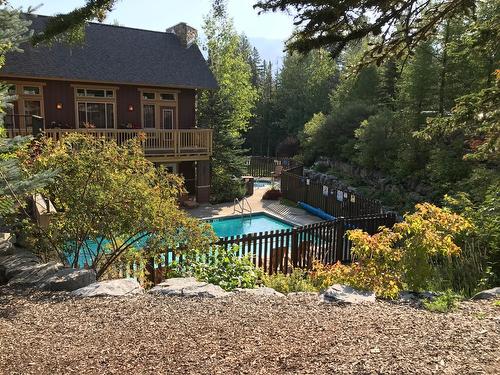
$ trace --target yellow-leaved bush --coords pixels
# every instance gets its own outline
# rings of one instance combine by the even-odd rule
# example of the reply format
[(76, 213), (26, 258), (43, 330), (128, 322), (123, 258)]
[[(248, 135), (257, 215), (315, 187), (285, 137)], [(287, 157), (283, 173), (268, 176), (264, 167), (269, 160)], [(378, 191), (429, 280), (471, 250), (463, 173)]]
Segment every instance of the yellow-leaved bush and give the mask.
[(432, 264), (460, 254), (460, 247), (455, 243), (456, 235), (473, 228), (470, 222), (461, 216), (427, 203), (415, 205), (416, 212), (405, 215), (403, 222), (394, 225), (392, 229), (382, 228), (378, 233), (371, 235), (359, 229), (348, 231), (348, 236), (354, 245), (351, 250), (353, 262), (348, 265), (337, 264), (333, 265), (324, 265), (318, 262), (314, 264), (313, 270), (310, 274), (312, 284), (318, 288), (323, 289), (335, 283), (343, 283), (359, 289), (374, 291), (378, 296), (395, 299), (403, 288), (417, 291), (429, 287), (435, 277), (436, 268)]
[(433, 264), (449, 260), (453, 257), (460, 255), (462, 249), (454, 242), (459, 234), (472, 230), (473, 226), (467, 219), (455, 213), (428, 203), (416, 204), (416, 212), (405, 216), (404, 221), (395, 225), (393, 231), (401, 234), (403, 239), (401, 246), (404, 252), (403, 263), (404, 279), (407, 287), (412, 290), (420, 290), (429, 286), (437, 276)]

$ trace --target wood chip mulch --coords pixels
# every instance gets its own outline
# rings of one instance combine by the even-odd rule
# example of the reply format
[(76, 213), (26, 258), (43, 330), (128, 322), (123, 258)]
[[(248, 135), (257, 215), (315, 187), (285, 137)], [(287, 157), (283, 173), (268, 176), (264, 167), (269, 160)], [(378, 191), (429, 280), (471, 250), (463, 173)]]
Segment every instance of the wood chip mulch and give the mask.
[(492, 301), (464, 302), (458, 311), (446, 314), (432, 313), (409, 306), (379, 301), (373, 305), (345, 306), (319, 303), (317, 297), (306, 295), (283, 298), (265, 298), (240, 295), (218, 300), (143, 296), (127, 298), (74, 299), (64, 294), (16, 294), (6, 288), (0, 288), (0, 374), (322, 374), (500, 374), (500, 307), (494, 306)]

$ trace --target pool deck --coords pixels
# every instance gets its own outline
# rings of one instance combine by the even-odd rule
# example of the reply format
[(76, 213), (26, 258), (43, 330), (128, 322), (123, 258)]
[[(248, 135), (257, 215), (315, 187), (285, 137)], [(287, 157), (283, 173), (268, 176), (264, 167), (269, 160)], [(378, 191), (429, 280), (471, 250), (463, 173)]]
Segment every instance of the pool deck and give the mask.
[[(304, 210), (296, 207), (292, 207), (278, 203), (279, 201), (262, 200), (262, 196), (268, 188), (256, 188), (253, 195), (246, 198), (252, 210), (252, 214), (263, 212), (267, 213), (299, 226), (315, 223), (323, 221), (322, 219), (309, 214)], [(197, 208), (188, 210), (186, 211), (192, 216), (202, 219), (218, 218), (234, 215), (234, 205), (232, 202), (215, 205), (203, 205)]]

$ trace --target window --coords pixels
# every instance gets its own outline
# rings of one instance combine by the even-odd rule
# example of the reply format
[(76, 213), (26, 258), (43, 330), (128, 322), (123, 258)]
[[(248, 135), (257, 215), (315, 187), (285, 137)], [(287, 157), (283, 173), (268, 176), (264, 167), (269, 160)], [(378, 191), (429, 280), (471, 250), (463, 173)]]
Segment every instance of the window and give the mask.
[(161, 93), (160, 96), (161, 100), (170, 101), (175, 101), (175, 94), (171, 93)]
[(83, 88), (78, 88), (77, 91), (77, 96), (79, 97), (83, 97), (104, 98), (113, 98), (114, 96), (114, 91), (112, 90), (99, 89)]
[(14, 114), (14, 107), (10, 105), (5, 108), (5, 111), (4, 124), (7, 129), (11, 128), (15, 128), (16, 124), (16, 120)]
[(32, 124), (32, 116), (34, 115), (44, 117), (43, 98), (43, 84), (34, 82), (11, 82), (7, 90), (8, 95), (17, 95), (17, 99), (13, 105), (7, 109), (5, 119), (5, 124), (7, 128), (26, 129), (28, 134), (31, 130)]
[(177, 105), (178, 96), (177, 91), (172, 90), (166, 91), (149, 88), (139, 89), (141, 98), (142, 126), (144, 128), (167, 129), (174, 129), (178, 127), (178, 118), (177, 113), (178, 109)]
[(144, 128), (155, 128), (155, 105), (149, 105), (149, 104), (143, 106), (143, 124)]
[(110, 103), (78, 102), (78, 122), (80, 127), (105, 128), (114, 128), (114, 104)]
[(24, 100), (24, 106), (25, 124), (27, 127), (32, 126), (32, 115), (41, 116), (41, 101), (37, 100)]
[(25, 99), (24, 104), (25, 115), (34, 115), (41, 116), (41, 102), (38, 100), (26, 100)]
[(36, 86), (23, 86), (23, 95), (40, 95), (40, 87)]
[(174, 113), (172, 109), (163, 109), (162, 112), (162, 128), (165, 129), (173, 129), (174, 119)]

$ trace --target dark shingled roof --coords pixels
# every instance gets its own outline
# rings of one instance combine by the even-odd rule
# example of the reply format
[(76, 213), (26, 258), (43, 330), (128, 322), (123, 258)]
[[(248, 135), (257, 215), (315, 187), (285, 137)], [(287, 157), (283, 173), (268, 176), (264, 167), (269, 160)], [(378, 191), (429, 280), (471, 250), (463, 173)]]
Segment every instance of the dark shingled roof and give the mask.
[[(210, 89), (217, 88), (217, 83), (198, 47), (194, 44), (187, 48), (182, 46), (176, 35), (169, 33), (152, 31), (95, 23), (89, 23), (86, 27), (86, 37), (82, 45), (71, 45), (56, 43), (51, 46), (41, 46), (34, 48), (29, 43), (22, 45), (23, 53), (7, 53), (6, 63), (0, 74), (46, 78), (124, 83), (173, 87), (202, 88)], [(49, 17), (43, 16), (35, 16), (31, 27), (37, 32), (41, 31)]]

